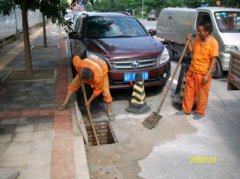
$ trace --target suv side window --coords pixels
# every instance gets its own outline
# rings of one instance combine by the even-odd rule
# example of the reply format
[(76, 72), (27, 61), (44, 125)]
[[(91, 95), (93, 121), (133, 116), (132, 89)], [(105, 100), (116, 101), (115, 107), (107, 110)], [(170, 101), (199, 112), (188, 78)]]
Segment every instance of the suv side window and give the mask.
[(83, 19), (83, 18), (81, 15), (77, 20), (76, 24), (75, 25), (75, 31), (79, 33), (80, 35), (82, 33)]
[[(71, 48), (77, 49), (78, 50), (74, 52), (76, 53), (82, 58), (86, 58), (86, 50), (87, 50), (86, 46), (81, 39), (73, 39), (69, 42), (71, 43)], [(81, 37), (83, 33), (83, 24), (84, 16), (80, 16), (76, 19), (75, 28), (74, 26), (74, 31), (78, 33)]]

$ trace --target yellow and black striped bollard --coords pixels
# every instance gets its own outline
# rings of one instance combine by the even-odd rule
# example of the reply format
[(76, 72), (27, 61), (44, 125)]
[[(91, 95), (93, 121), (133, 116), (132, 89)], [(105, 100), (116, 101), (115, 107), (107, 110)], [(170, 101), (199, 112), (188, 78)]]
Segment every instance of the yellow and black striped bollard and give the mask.
[(141, 73), (137, 73), (135, 78), (135, 82), (133, 88), (132, 96), (130, 101), (130, 105), (126, 108), (126, 111), (134, 113), (141, 114), (145, 113), (150, 110), (150, 109), (149, 105), (148, 107), (145, 101), (145, 94), (144, 81), (142, 79), (142, 75)]

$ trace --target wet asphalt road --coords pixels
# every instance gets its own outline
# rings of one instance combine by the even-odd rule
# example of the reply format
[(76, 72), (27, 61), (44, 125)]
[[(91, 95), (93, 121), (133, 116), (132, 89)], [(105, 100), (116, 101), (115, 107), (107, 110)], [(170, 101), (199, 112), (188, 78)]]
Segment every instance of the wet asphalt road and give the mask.
[[(212, 81), (207, 112), (207, 114), (202, 121), (194, 121), (191, 115), (184, 118), (188, 124), (197, 129), (195, 133), (178, 135), (174, 140), (171, 140), (161, 145), (156, 145), (148, 156), (139, 162), (142, 170), (138, 175), (145, 178), (238, 178), (240, 163), (239, 161), (240, 157), (240, 115), (239, 111), (240, 107), (240, 91), (227, 91), (227, 73), (224, 73), (224, 76), (220, 79), (213, 79)], [(147, 26), (154, 26), (153, 22), (144, 21), (141, 22)], [(172, 61), (172, 72), (176, 65), (176, 61)]]

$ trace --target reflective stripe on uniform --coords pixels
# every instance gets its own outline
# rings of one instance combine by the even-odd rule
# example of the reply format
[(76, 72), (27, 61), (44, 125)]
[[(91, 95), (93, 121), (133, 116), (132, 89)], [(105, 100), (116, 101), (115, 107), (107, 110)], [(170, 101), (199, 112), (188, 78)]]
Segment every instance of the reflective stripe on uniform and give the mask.
[(100, 67), (97, 63), (90, 60), (88, 59), (86, 59), (84, 60), (92, 64), (99, 69), (99, 70), (101, 74), (102, 77), (103, 74), (102, 69)]

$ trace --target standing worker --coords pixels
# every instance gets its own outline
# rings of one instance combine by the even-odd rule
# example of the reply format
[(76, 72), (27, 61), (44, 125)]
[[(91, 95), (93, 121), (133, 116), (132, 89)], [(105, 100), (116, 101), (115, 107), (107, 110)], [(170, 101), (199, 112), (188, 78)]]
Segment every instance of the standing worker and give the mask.
[(188, 47), (189, 52), (192, 53), (192, 57), (191, 64), (187, 73), (186, 74), (186, 80), (183, 99), (182, 104), (182, 110), (175, 113), (177, 116), (181, 115), (185, 115), (191, 114), (193, 105), (196, 99), (196, 108), (194, 114), (194, 119), (199, 120), (205, 115), (205, 111), (207, 106), (208, 98), (210, 87), (212, 77), (211, 76), (213, 69), (214, 71), (216, 61), (218, 56), (218, 43), (211, 33), (213, 29), (212, 24), (208, 22), (201, 22), (197, 27), (197, 36), (192, 43), (192, 34), (189, 34), (186, 38), (190, 40)]
[(86, 104), (85, 103), (86, 107), (90, 107), (91, 102), (99, 95), (103, 92), (103, 97), (105, 102), (107, 105), (107, 115), (109, 119), (109, 120), (113, 120), (113, 117), (111, 107), (112, 98), (110, 93), (109, 86), (108, 72), (108, 68), (105, 62), (104, 61), (92, 58), (87, 58), (83, 60), (77, 55), (76, 54), (73, 58), (73, 64), (77, 72), (76, 76), (68, 87), (68, 91), (64, 102), (58, 109), (61, 110), (65, 110), (67, 107), (67, 105), (71, 96), (73, 92), (77, 91), (82, 84), (82, 81), (87, 84), (88, 84), (93, 88), (93, 92), (91, 96), (88, 100)]

